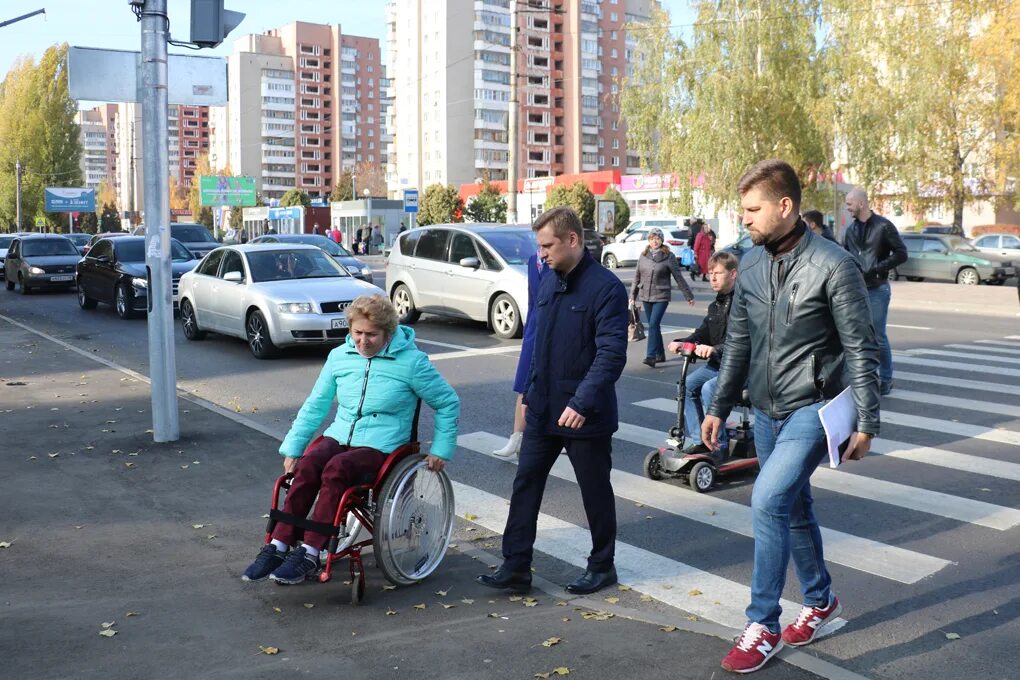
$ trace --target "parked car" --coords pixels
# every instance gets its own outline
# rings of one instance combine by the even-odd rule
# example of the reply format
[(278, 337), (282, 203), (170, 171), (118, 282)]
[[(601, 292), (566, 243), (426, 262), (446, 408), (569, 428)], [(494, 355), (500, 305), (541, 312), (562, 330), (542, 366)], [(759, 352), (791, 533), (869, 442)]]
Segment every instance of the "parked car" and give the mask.
[(69, 289), (75, 285), (75, 267), (81, 256), (74, 244), (63, 235), (51, 234), (32, 234), (19, 236), (11, 242), (4, 263), (6, 290), (13, 290), (17, 284), (22, 294), (29, 294), (33, 289), (54, 288), (62, 288)]
[(131, 234), (122, 231), (120, 232), (106, 232), (98, 233), (90, 237), (90, 239), (83, 249), (83, 254), (87, 254), (91, 248), (100, 240), (106, 238), (116, 238), (130, 236)]
[(624, 232), (616, 236), (615, 240), (604, 247), (600, 261), (607, 267), (613, 269), (622, 266), (630, 266), (635, 264), (648, 244), (647, 234), (653, 228), (658, 228), (664, 233), (665, 243), (679, 260), (683, 260), (685, 251), (691, 250), (687, 244), (690, 236), (689, 227), (684, 226), (681, 218), (670, 218), (666, 219), (645, 219), (632, 221)]
[(84, 247), (90, 242), (92, 235), (84, 232), (77, 232), (64, 235), (73, 242), (81, 255), (85, 254)]
[(894, 269), (894, 278), (906, 277), (909, 281), (921, 281), (929, 279), (954, 281), (961, 284), (976, 285), (983, 282), (999, 286), (1017, 273), (1011, 257), (980, 251), (964, 238), (956, 236), (937, 234), (901, 234), (908, 251), (908, 260)]
[(5, 234), (0, 234), (0, 279), (5, 278), (4, 263), (9, 247), (17, 237), (29, 234), (22, 232), (15, 232), (17, 233)]
[(423, 312), (487, 322), (495, 334), (502, 338), (519, 337), (526, 321), (527, 303), (527, 261), (538, 249), (534, 233), (528, 225), (479, 224), (443, 224), (410, 230), (399, 235), (389, 255), (386, 273), (386, 288), (403, 324), (414, 324)]
[(276, 357), (282, 347), (301, 344), (339, 344), (348, 334), (347, 320), (343, 312), (354, 298), (367, 293), (380, 292), (377, 287), (355, 278), (332, 258), (316, 246), (301, 244), (244, 244), (219, 247), (208, 254), (196, 268), (181, 277), (179, 288), (181, 321), (185, 337), (193, 341), (201, 340), (208, 331), (245, 339), (253, 355), (261, 360)]
[(1004, 233), (988, 233), (980, 236), (973, 240), (973, 245), (984, 253), (996, 254), (1009, 257), (1013, 262), (1020, 262), (1020, 236)]
[[(207, 253), (221, 245), (204, 225), (196, 223), (170, 223), (170, 236), (178, 241), (192, 252), (199, 260)], [(139, 225), (132, 231), (132, 235), (145, 235), (146, 231), (145, 225)]]
[(353, 276), (369, 283), (373, 283), (373, 273), (371, 267), (366, 263), (353, 256), (346, 248), (324, 235), (312, 234), (277, 234), (261, 236), (250, 242), (254, 244), (267, 243), (303, 243), (317, 246), (326, 252), (347, 269)]
[(952, 235), (962, 237), (966, 236), (961, 228), (954, 225), (934, 224), (927, 224), (922, 227), (921, 232), (923, 234), (939, 234)]
[(737, 257), (738, 261), (749, 250), (755, 246), (749, 234), (745, 234), (736, 241), (718, 250), (729, 252)]
[(583, 232), (583, 239), (585, 247), (588, 249), (593, 258), (600, 262), (602, 261), (602, 255), (604, 247), (604, 242), (598, 233), (594, 230), (585, 229)]
[[(95, 309), (99, 302), (112, 305), (121, 319), (128, 319), (146, 313), (148, 298), (148, 281), (146, 272), (144, 236), (129, 236), (124, 238), (100, 239), (77, 264), (76, 275), (78, 303), (82, 309)], [(195, 267), (199, 262), (192, 253), (176, 240), (171, 240), (172, 299), (176, 308), (178, 299), (177, 290), (181, 276)]]

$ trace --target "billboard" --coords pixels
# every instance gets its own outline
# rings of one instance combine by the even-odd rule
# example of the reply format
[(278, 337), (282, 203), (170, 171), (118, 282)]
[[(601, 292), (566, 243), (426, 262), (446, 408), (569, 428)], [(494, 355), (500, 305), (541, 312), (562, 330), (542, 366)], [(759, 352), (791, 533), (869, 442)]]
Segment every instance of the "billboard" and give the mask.
[(614, 201), (608, 200), (599, 200), (597, 203), (597, 218), (596, 227), (597, 231), (606, 234), (615, 234), (615, 214), (616, 206)]
[(199, 176), (200, 204), (204, 207), (231, 206), (252, 207), (256, 205), (256, 193), (254, 177), (216, 176)]
[(44, 189), (45, 203), (45, 211), (50, 212), (95, 212), (95, 190), (88, 188), (49, 187)]

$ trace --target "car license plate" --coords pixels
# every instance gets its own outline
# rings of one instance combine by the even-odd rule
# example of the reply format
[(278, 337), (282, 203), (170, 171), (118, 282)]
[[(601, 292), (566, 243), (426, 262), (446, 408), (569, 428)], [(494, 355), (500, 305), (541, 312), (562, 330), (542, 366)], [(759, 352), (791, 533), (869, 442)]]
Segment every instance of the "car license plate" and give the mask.
[(345, 329), (348, 327), (347, 318), (336, 318), (331, 320), (331, 329)]
[(73, 275), (55, 275), (50, 277), (50, 281), (56, 282), (69, 281), (73, 281)]

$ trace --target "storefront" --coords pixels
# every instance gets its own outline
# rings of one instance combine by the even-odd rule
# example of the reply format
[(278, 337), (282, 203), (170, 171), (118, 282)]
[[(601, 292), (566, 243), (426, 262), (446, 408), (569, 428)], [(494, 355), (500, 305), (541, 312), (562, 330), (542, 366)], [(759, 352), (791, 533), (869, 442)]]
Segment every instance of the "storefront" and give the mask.
[(364, 240), (366, 227), (371, 233), (372, 226), (380, 226), (383, 235), (385, 247), (389, 247), (399, 233), (402, 224), (410, 227), (411, 223), (410, 216), (403, 211), (403, 201), (371, 198), (352, 201), (334, 202), (330, 204), (329, 220), (330, 228), (335, 227), (340, 230), (342, 237), (341, 242), (350, 249), (357, 249), (353, 244), (359, 232)]

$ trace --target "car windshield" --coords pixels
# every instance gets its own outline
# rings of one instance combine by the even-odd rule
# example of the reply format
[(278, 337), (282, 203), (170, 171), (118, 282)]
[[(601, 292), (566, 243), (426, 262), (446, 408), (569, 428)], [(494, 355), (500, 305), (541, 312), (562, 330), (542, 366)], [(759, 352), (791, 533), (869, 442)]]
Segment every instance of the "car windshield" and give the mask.
[[(145, 261), (145, 245), (144, 240), (136, 240), (138, 241), (123, 242), (116, 244), (117, 259), (121, 262), (140, 263)], [(171, 240), (171, 257), (173, 261), (182, 262), (194, 259), (194, 255), (176, 240)]]
[(89, 242), (91, 238), (91, 234), (79, 233), (69, 234), (67, 237), (78, 246), (84, 246)]
[(296, 235), (283, 237), (279, 237), (279, 240), (284, 243), (297, 243), (314, 245), (320, 248), (332, 256), (345, 257), (350, 255), (347, 251), (331, 239), (322, 235), (306, 234), (304, 235)]
[(534, 232), (529, 229), (505, 229), (507, 230), (478, 232), (478, 236), (484, 239), (509, 265), (519, 265), (526, 264), (529, 257), (537, 252), (538, 246)]
[(171, 236), (183, 242), (215, 242), (212, 236), (207, 229), (200, 225), (171, 225)]
[(976, 252), (977, 250), (968, 240), (960, 237), (949, 237), (947, 240), (951, 250), (966, 252)]
[(351, 276), (324, 251), (317, 249), (301, 249), (299, 250), (271, 250), (248, 252), (247, 256), (253, 282), (279, 281), (284, 280), (319, 278), (338, 278)]
[(71, 241), (65, 238), (53, 238), (49, 239), (33, 239), (23, 241), (22, 248), (22, 257), (59, 256), (70, 255), (79, 256), (79, 252)]
[(14, 236), (0, 236), (0, 249), (7, 249), (15, 238)]

